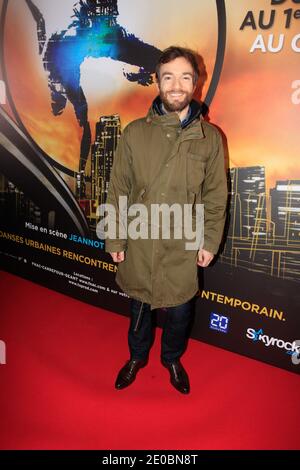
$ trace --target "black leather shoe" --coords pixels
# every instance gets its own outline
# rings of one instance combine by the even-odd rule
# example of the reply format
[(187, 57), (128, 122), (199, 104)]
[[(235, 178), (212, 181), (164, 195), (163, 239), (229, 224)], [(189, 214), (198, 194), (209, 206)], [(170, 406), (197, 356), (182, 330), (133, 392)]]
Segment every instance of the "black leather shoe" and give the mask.
[(188, 375), (181, 363), (180, 361), (175, 361), (177, 362), (170, 363), (166, 363), (162, 362), (163, 366), (167, 368), (169, 370), (170, 374), (170, 381), (171, 383), (180, 393), (187, 394), (190, 392), (190, 387)]
[(121, 369), (118, 374), (115, 384), (115, 388), (120, 390), (128, 386), (135, 380), (138, 370), (143, 367), (147, 364), (147, 360), (140, 360), (136, 359), (138, 360), (130, 360), (126, 362), (126, 363)]

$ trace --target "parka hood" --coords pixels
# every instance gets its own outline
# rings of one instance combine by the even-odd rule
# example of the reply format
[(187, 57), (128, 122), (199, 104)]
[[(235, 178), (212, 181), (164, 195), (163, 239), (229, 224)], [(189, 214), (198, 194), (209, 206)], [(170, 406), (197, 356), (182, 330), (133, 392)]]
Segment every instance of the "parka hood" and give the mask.
[[(185, 128), (191, 124), (194, 120), (199, 119), (202, 113), (202, 106), (200, 103), (193, 99), (190, 104), (190, 113), (187, 120), (182, 123), (182, 128)], [(150, 112), (150, 114), (154, 114), (159, 115), (161, 116), (165, 114), (163, 111), (162, 106), (162, 102), (160, 96), (158, 95), (154, 100), (151, 107)]]

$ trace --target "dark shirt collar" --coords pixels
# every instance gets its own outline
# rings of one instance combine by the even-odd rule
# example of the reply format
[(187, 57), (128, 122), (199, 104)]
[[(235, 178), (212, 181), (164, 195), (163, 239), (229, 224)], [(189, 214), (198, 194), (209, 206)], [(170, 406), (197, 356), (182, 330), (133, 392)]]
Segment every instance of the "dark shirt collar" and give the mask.
[[(190, 118), (191, 114), (191, 106), (189, 106), (188, 111), (184, 119), (181, 120), (181, 125), (182, 127), (187, 123)], [(160, 111), (161, 109), (162, 114), (167, 114), (168, 112), (165, 108), (163, 103), (161, 102), (159, 106), (160, 106)], [(179, 120), (180, 118), (178, 114)]]
[[(192, 100), (189, 107), (189, 110), (186, 116), (182, 122), (181, 120), (181, 127), (184, 128), (186, 127), (192, 122), (196, 119), (200, 117), (202, 108), (200, 104), (196, 100)], [(157, 96), (154, 100), (152, 106), (152, 108), (155, 113), (159, 115), (161, 115), (168, 114), (163, 110), (162, 103), (160, 96)]]

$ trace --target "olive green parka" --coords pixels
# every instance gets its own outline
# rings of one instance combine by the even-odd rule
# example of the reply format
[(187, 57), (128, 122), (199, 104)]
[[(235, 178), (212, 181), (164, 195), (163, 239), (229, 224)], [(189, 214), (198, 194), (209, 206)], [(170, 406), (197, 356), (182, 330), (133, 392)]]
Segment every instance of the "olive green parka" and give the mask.
[[(128, 208), (131, 204), (142, 203), (149, 209), (152, 203), (161, 204), (204, 204), (204, 249), (214, 254), (218, 251), (223, 232), (228, 191), (226, 178), (222, 140), (218, 130), (200, 117), (201, 107), (194, 99), (190, 104), (191, 114), (188, 121), (183, 126), (176, 112), (164, 114), (160, 111), (160, 98), (157, 97), (145, 118), (135, 120), (126, 127), (120, 139), (112, 168), (107, 203), (112, 204), (118, 213), (119, 196), (128, 196)], [(105, 248), (107, 252), (125, 251), (125, 260), (118, 264), (116, 281), (123, 291), (133, 298), (150, 304), (152, 309), (178, 305), (190, 300), (199, 290), (197, 272), (197, 250), (185, 250), (185, 239), (150, 239), (130, 239), (121, 239), (117, 236), (106, 239)], [(122, 222), (117, 216), (118, 225)]]

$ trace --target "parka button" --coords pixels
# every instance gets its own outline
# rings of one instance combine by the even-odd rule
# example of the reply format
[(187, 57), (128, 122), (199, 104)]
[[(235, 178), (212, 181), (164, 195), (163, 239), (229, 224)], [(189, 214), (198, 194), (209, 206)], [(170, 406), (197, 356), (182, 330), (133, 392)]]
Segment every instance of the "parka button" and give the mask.
[(171, 136), (169, 133), (165, 135), (168, 137), (169, 139)]

